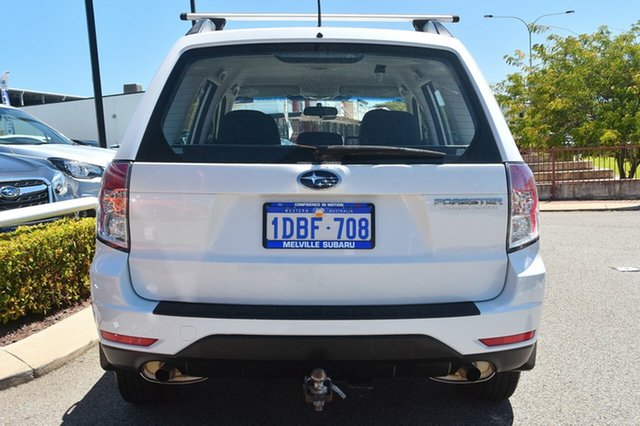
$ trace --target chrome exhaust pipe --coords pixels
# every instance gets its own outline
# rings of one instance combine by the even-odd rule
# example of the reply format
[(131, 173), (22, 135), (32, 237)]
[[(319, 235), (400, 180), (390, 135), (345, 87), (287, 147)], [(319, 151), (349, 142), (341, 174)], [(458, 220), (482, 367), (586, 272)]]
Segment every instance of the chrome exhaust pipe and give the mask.
[(460, 376), (465, 378), (469, 382), (475, 382), (479, 380), (482, 374), (479, 368), (472, 364), (468, 364), (460, 368), (457, 372)]
[(168, 382), (179, 374), (181, 374), (177, 368), (168, 366), (167, 364), (163, 364), (161, 367), (156, 370), (155, 375), (156, 380), (163, 383)]
[(177, 368), (169, 364), (162, 361), (147, 361), (141, 368), (140, 373), (142, 377), (151, 382), (165, 384), (183, 384), (200, 382), (206, 380), (206, 377), (198, 377), (185, 375)]
[(496, 369), (494, 365), (485, 361), (475, 361), (459, 368), (453, 373), (446, 376), (436, 377), (432, 377), (431, 379), (439, 382), (454, 383), (458, 383), (462, 384), (467, 383), (482, 382), (490, 379), (494, 376)]

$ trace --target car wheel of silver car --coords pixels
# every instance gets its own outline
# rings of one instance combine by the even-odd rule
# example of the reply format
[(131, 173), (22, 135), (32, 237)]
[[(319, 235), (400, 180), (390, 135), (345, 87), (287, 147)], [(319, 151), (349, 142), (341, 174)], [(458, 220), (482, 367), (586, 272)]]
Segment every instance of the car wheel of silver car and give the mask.
[(494, 374), (494, 377), (487, 381), (468, 385), (470, 389), (472, 396), (477, 399), (491, 401), (500, 401), (505, 400), (512, 396), (517, 388), (521, 373), (519, 372), (503, 372)]

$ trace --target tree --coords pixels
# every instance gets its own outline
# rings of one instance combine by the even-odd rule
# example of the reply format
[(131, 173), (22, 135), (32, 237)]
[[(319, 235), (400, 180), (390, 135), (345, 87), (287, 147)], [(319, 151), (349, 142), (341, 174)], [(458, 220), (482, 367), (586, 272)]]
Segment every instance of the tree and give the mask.
[[(640, 22), (632, 26), (630, 30), (614, 36), (605, 25), (593, 34), (564, 37), (555, 35), (549, 36), (547, 45), (535, 45), (533, 49), (537, 65), (530, 67), (524, 63), (521, 55), (506, 57), (508, 63), (520, 68), (521, 72), (508, 75), (506, 80), (496, 86), (497, 97), (503, 108), (519, 146), (524, 149), (538, 147), (557, 147), (569, 144), (581, 146), (627, 147), (640, 144)], [(637, 149), (615, 150), (620, 177), (634, 177), (640, 161), (640, 156)], [(625, 163), (631, 166), (628, 174), (625, 169)]]

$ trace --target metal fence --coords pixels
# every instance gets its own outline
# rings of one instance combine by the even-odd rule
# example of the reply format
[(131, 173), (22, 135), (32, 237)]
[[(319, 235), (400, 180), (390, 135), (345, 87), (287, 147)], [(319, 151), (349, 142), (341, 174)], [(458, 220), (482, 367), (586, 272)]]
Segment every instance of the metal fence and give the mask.
[(96, 210), (98, 203), (97, 197), (84, 197), (81, 198), (58, 202), (16, 209), (0, 212), (0, 228), (7, 227), (16, 226), (36, 221), (42, 220), (88, 210)]
[(523, 157), (534, 173), (538, 186), (550, 186), (550, 192), (553, 199), (559, 185), (583, 184), (591, 182), (611, 182), (620, 183), (640, 180), (640, 146), (624, 146), (622, 147), (601, 147), (557, 148), (536, 149), (523, 152)]
[(536, 149), (524, 152), (523, 157), (536, 176), (537, 183), (601, 181), (627, 179), (639, 180), (640, 146), (626, 146), (624, 147), (563, 148)]

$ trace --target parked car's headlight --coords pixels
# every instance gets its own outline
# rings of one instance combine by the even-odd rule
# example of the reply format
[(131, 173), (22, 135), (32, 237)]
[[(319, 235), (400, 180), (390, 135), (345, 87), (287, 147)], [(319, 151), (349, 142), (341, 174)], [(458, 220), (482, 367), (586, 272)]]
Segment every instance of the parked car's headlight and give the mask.
[(53, 158), (48, 159), (58, 168), (63, 172), (75, 178), (84, 179), (88, 179), (96, 177), (101, 177), (103, 173), (103, 168), (99, 166), (78, 161), (65, 159)]
[(68, 191), (67, 181), (62, 173), (56, 173), (52, 180), (52, 185), (53, 191), (56, 197), (60, 197), (66, 195)]

